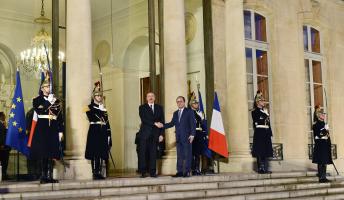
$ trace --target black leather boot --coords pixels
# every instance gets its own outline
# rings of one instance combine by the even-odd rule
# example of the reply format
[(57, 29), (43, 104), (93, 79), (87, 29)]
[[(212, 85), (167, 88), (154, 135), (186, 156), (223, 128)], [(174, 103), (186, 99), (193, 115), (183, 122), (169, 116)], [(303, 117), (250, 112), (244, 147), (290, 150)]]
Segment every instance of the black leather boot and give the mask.
[(47, 179), (49, 183), (58, 183), (59, 181), (55, 179), (53, 179), (53, 164), (54, 164), (52, 159), (48, 159), (48, 166), (47, 175)]
[(257, 157), (257, 166), (258, 170), (257, 170), (259, 174), (265, 174), (264, 165), (263, 159), (259, 157)]
[(41, 170), (40, 183), (42, 184), (44, 184), (48, 183), (47, 174), (48, 168), (47, 164), (48, 166), (48, 162), (47, 159), (43, 159), (39, 162), (41, 162)]
[(102, 176), (101, 171), (102, 166), (102, 162), (101, 158), (96, 158), (95, 161), (95, 180), (101, 180), (106, 179)]
[(327, 168), (326, 164), (319, 164), (318, 166), (319, 182), (320, 183), (325, 183), (330, 182), (326, 177), (326, 168)]

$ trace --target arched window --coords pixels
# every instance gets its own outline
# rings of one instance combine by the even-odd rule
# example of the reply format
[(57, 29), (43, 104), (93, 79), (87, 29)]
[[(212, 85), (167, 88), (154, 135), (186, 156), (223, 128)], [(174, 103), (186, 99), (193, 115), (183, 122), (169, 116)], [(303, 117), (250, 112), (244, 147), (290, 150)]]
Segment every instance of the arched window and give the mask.
[(266, 18), (263, 16), (253, 11), (249, 10), (244, 10), (244, 23), (245, 41), (246, 63), (247, 85), (247, 89), (249, 113), (249, 122), (250, 142), (252, 142), (253, 134), (253, 129), (251, 115), (250, 111), (253, 106), (254, 101), (254, 97), (257, 90), (261, 90), (263, 93), (267, 101), (270, 101), (269, 94), (271, 90), (269, 88), (270, 73), (269, 72), (269, 59), (268, 46), (269, 46), (266, 27)]
[(325, 108), (327, 106), (324, 104), (325, 100), (325, 96), (324, 92), (325, 90), (324, 85), (322, 64), (323, 56), (321, 52), (320, 32), (316, 29), (308, 25), (304, 25), (303, 28), (304, 57), (305, 61), (306, 93), (307, 97), (307, 106), (309, 134), (309, 140), (311, 144), (313, 142), (312, 137), (312, 129), (314, 106), (319, 105)]

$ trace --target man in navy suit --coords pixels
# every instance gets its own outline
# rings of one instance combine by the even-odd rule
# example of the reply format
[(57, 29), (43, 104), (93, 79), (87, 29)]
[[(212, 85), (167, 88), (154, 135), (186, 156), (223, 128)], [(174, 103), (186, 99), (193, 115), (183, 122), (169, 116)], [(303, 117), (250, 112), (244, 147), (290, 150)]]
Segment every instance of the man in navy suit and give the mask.
[[(173, 177), (188, 177), (190, 176), (192, 157), (192, 144), (196, 131), (196, 123), (194, 114), (193, 110), (189, 109), (185, 107), (185, 98), (182, 96), (178, 96), (176, 100), (177, 106), (178, 106), (178, 110), (174, 112), (173, 117), (170, 123), (166, 123), (164, 126), (165, 130), (174, 126), (175, 126), (177, 155), (177, 173)], [(183, 165), (185, 161), (185, 166)]]

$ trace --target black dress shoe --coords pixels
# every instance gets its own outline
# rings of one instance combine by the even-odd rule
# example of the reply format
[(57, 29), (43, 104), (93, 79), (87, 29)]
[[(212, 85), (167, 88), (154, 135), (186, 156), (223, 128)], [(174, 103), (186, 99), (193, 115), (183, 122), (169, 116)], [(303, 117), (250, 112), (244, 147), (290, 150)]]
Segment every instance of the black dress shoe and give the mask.
[(327, 183), (331, 182), (331, 181), (325, 178), (326, 179), (321, 179), (320, 178), (319, 183)]
[(195, 171), (192, 171), (192, 175), (194, 176), (198, 176), (201, 175), (201, 172), (197, 170), (193, 170)]
[(181, 172), (179, 172), (174, 175), (171, 177), (183, 177), (183, 173)]
[(157, 178), (157, 175), (155, 174), (150, 174), (150, 177), (155, 178)]
[(186, 172), (188, 173), (184, 173), (183, 176), (185, 178), (190, 177), (190, 172)]
[(140, 179), (141, 178), (145, 178), (146, 177), (146, 173), (141, 173)]

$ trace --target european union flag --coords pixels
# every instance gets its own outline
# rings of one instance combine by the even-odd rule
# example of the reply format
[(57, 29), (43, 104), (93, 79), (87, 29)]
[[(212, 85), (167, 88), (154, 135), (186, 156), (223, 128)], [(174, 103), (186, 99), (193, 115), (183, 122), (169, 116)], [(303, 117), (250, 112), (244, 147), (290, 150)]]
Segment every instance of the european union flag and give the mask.
[(17, 69), (16, 78), (16, 86), (14, 94), (12, 101), (11, 110), (9, 116), (8, 126), (8, 130), (6, 140), (6, 145), (7, 145), (17, 150), (27, 156), (29, 156), (29, 148), (27, 147), (28, 137), (28, 136), (26, 132), (26, 123), (24, 107), (20, 77), (19, 71)]

